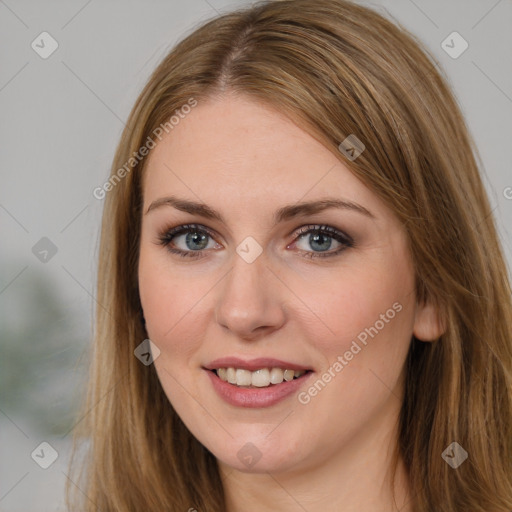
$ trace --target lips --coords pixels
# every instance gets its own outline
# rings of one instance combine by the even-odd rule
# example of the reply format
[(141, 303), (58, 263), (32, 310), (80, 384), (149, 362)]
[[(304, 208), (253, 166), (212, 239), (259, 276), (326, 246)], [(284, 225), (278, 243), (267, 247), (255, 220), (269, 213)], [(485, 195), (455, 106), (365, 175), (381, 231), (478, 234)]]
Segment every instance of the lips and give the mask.
[[(314, 373), (311, 367), (289, 361), (272, 358), (258, 358), (246, 360), (236, 357), (224, 357), (213, 360), (203, 367), (217, 395), (230, 405), (247, 408), (262, 408), (274, 405), (291, 396), (299, 390)], [(249, 382), (250, 377), (253, 385)]]
[(253, 372), (265, 368), (280, 368), (300, 371), (301, 370), (307, 371), (312, 369), (311, 367), (287, 361), (271, 358), (258, 358), (245, 361), (236, 357), (225, 357), (216, 359), (204, 366), (205, 369), (210, 370), (216, 370), (220, 368), (227, 368), (231, 367), (239, 369), (244, 369)]
[[(243, 408), (264, 408), (273, 406), (299, 392), (300, 390), (314, 374), (312, 371), (306, 371), (301, 377), (275, 385), (271, 385), (267, 387), (239, 387), (224, 381), (216, 375), (216, 371), (204, 369), (204, 370), (214, 390), (220, 398), (228, 404), (232, 406)], [(276, 359), (271, 361), (275, 363)]]

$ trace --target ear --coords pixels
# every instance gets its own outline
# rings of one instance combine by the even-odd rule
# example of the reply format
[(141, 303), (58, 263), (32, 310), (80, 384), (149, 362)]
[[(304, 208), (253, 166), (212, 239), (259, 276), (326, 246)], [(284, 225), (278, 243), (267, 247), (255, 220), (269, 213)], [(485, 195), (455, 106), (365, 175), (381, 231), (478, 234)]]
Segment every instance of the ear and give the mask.
[(434, 304), (429, 301), (423, 304), (417, 304), (416, 307), (413, 331), (413, 335), (418, 339), (425, 342), (429, 342), (437, 340), (446, 330), (446, 325), (439, 312), (439, 308)]

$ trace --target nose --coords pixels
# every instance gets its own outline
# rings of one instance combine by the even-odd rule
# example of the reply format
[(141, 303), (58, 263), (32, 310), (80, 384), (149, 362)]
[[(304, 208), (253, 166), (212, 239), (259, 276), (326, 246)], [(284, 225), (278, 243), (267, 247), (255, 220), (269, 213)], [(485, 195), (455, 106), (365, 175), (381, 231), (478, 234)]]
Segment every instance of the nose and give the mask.
[(268, 262), (263, 252), (252, 264), (247, 262), (237, 254), (233, 257), (233, 265), (218, 289), (219, 294), (216, 300), (215, 317), (218, 324), (233, 333), (236, 337), (247, 340), (255, 340), (268, 335), (282, 326), (286, 320), (285, 301), (285, 287), (268, 266)]

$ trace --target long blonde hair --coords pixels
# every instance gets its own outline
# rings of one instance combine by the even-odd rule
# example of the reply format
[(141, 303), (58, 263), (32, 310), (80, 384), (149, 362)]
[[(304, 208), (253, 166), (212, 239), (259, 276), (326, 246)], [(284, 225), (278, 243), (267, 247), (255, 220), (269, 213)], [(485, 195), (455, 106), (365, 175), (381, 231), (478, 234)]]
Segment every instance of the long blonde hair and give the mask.
[[(260, 3), (210, 20), (178, 44), (162, 61), (139, 96), (127, 122), (112, 165), (111, 177), (117, 176), (105, 195), (99, 261), (94, 345), (87, 399), (74, 437), (77, 448), (84, 439), (91, 443), (82, 470), (68, 487), (69, 509), (104, 511), (152, 510), (217, 512), (225, 510), (224, 495), (216, 460), (188, 431), (165, 396), (153, 365), (145, 366), (134, 356), (134, 350), (147, 336), (141, 316), (137, 272), (141, 217), (143, 158), (126, 166), (126, 162), (192, 97), (198, 102), (231, 90), (267, 104), (289, 116), (322, 143), (390, 207), (405, 226), (416, 271), (418, 301), (436, 303), (446, 323), (446, 332), (434, 343), (422, 343), (413, 338), (407, 362), (405, 394), (400, 420), (398, 452), (405, 462), (410, 479), (413, 511), (418, 512), (502, 511), (512, 509), (512, 332), (510, 280), (476, 161), (477, 152), (459, 108), (434, 59), (410, 33), (371, 10), (344, 0), (283, 0)], [(337, 148), (349, 134), (355, 134), (367, 147), (360, 157), (350, 162)], [(469, 459), (455, 470), (440, 455), (455, 440), (469, 453)]]

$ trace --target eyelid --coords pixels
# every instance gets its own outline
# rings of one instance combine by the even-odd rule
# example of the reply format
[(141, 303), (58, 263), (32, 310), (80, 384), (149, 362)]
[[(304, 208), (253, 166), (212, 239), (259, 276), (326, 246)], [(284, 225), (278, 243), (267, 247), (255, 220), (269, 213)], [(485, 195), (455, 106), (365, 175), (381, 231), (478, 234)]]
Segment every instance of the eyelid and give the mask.
[(328, 234), (330, 233), (334, 236), (336, 236), (344, 239), (344, 242), (353, 244), (354, 242), (353, 238), (349, 234), (342, 230), (338, 229), (326, 224), (309, 224), (301, 227), (293, 231), (292, 234), (295, 234), (296, 238), (308, 233), (312, 231), (317, 231)]
[(161, 231), (158, 238), (169, 238), (174, 237), (193, 230), (204, 232), (214, 239), (217, 237), (217, 233), (211, 229), (201, 224), (193, 223), (188, 224), (181, 224), (174, 227), (165, 228)]

